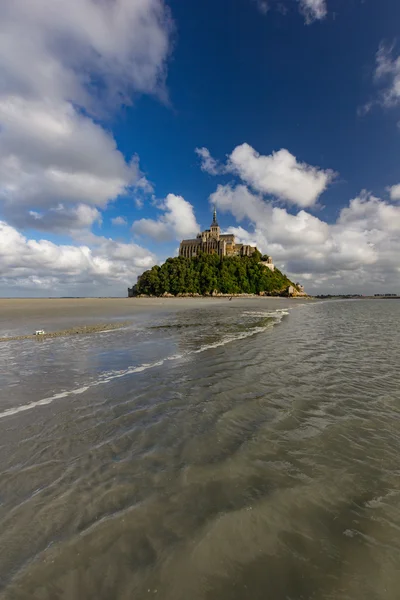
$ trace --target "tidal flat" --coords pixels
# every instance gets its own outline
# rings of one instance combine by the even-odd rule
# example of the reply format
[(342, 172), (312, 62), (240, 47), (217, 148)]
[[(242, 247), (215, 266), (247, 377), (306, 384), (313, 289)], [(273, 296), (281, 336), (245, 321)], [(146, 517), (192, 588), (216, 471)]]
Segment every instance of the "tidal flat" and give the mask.
[(71, 326), (127, 323), (124, 327), (89, 334), (0, 343), (0, 600), (126, 600), (156, 597), (160, 600), (308, 600), (398, 600), (400, 585), (400, 487), (398, 469), (400, 446), (400, 381), (398, 365), (400, 302), (388, 300), (351, 300), (305, 301), (267, 298), (201, 299), (81, 299), (0, 301), (1, 337), (12, 331), (61, 330)]

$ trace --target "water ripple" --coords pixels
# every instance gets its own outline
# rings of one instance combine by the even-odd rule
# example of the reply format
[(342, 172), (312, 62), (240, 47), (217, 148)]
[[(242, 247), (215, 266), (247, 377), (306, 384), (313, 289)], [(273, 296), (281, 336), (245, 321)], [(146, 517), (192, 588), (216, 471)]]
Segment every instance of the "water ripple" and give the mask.
[(102, 370), (85, 381), (73, 357), (73, 348), (58, 346), (60, 365), (71, 360), (77, 385), (35, 401), (3, 409), (0, 427), (0, 597), (5, 600), (131, 599), (155, 596), (163, 600), (264, 600), (266, 594), (275, 599), (352, 600), (398, 600), (400, 555), (399, 456), (400, 381), (396, 353), (400, 340), (400, 303), (345, 302), (296, 305), (289, 315), (263, 310), (260, 305), (230, 307), (229, 315), (217, 308), (164, 316), (137, 335), (146, 340), (141, 357), (125, 331), (106, 339), (103, 347), (88, 347), (79, 360), (91, 365), (95, 355), (101, 362)]

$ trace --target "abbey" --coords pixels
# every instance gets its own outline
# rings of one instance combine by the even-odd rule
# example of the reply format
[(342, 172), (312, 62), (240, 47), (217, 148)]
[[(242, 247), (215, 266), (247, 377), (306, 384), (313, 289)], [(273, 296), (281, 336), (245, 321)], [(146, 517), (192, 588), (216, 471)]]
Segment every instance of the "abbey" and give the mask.
[[(212, 254), (217, 254), (222, 257), (237, 256), (251, 256), (257, 249), (256, 247), (244, 244), (237, 244), (233, 234), (221, 234), (221, 230), (218, 224), (217, 219), (216, 209), (214, 209), (213, 220), (209, 229), (199, 233), (195, 239), (183, 240), (180, 244), (179, 255), (183, 257), (190, 258), (197, 256), (199, 253)], [(275, 270), (270, 257), (262, 263), (271, 270)]]

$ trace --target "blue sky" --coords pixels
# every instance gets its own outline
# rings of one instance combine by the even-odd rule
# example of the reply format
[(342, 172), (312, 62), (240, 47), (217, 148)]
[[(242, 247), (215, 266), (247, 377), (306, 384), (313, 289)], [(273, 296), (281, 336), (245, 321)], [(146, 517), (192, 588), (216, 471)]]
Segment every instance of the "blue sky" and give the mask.
[(100, 4), (90, 0), (71, 0), (67, 7), (56, 0), (7, 0), (0, 8), (2, 41), (0, 64), (0, 295), (122, 295), (144, 269), (174, 254), (182, 237), (190, 237), (211, 221), (210, 203), (217, 204), (221, 227), (272, 255), (276, 265), (315, 293), (400, 291), (400, 272), (397, 263), (400, 247), (400, 171), (399, 166), (400, 122), (400, 4), (394, 0), (190, 0), (117, 0)]

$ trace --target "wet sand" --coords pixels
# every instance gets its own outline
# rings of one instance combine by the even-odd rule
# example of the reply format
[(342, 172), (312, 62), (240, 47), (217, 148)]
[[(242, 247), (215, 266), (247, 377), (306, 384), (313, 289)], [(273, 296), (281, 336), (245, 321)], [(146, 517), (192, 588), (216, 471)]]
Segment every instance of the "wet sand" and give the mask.
[(89, 334), (107, 332), (113, 330), (119, 329), (129, 324), (129, 322), (125, 322), (121, 323), (114, 323), (100, 324), (89, 326), (79, 326), (73, 327), (59, 331), (50, 332), (46, 332), (39, 334), (22, 335), (14, 336), (0, 337), (0, 342), (6, 342), (22, 340), (35, 339), (41, 340), (51, 338), (62, 337), (76, 335), (87, 335)]
[(266, 600), (398, 600), (400, 549), (400, 484), (398, 475), (400, 398), (398, 359), (400, 303), (359, 301), (295, 302), (283, 299), (233, 299), (177, 299), (25, 301), (26, 311), (3, 323), (8, 330), (32, 332), (32, 325), (65, 329), (81, 319), (83, 324), (130, 322), (129, 327), (98, 335), (66, 336), (37, 343), (33, 340), (0, 344), (0, 600), (145, 600)]
[(217, 305), (256, 301), (268, 302), (268, 306), (283, 306), (294, 301), (291, 299), (255, 296), (243, 298), (235, 297), (231, 302), (228, 297), (218, 298), (203, 297), (189, 298), (84, 298), (4, 299), (0, 298), (0, 326), (3, 321), (20, 317), (38, 318), (38, 330), (40, 327), (40, 319), (47, 318), (68, 318), (81, 317), (99, 318), (129, 316), (145, 312), (191, 309), (205, 306), (206, 304)]
[[(29, 311), (6, 323), (9, 330), (32, 330), (32, 324), (76, 323), (84, 304), (83, 324), (131, 321), (131, 326), (102, 334), (48, 339), (44, 344), (32, 340), (0, 344), (0, 600), (9, 600), (195, 600), (399, 600), (400, 579), (400, 484), (398, 473), (400, 446), (400, 380), (398, 361), (400, 303), (357, 301), (304, 302), (258, 298), (243, 300), (54, 300), (28, 303)], [(63, 305), (70, 311), (64, 320), (56, 308)], [(40, 307), (40, 320), (28, 316)], [(97, 304), (99, 317), (90, 317)]]
[(138, 299), (122, 298), (57, 298), (33, 299), (25, 298), (23, 299), (0, 299), (0, 314), (1, 318), (15, 318), (21, 315), (27, 315), (38, 318), (45, 317), (61, 317), (92, 316), (101, 317), (109, 315), (128, 315), (140, 311), (152, 309), (162, 306), (164, 304), (174, 302), (174, 300), (167, 300), (152, 298), (142, 298)]

